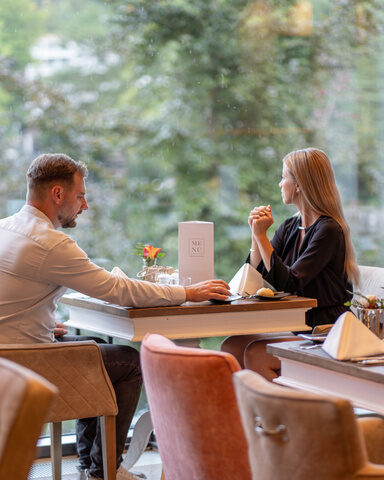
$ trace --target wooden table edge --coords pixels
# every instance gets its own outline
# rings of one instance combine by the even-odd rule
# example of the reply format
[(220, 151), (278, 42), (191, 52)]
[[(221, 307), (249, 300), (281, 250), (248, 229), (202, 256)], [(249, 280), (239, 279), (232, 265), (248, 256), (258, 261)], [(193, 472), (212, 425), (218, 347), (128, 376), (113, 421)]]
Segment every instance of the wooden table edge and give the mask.
[(189, 315), (209, 313), (231, 313), (249, 311), (264, 311), (300, 308), (305, 308), (309, 309), (317, 306), (317, 300), (315, 299), (301, 297), (287, 298), (283, 300), (266, 302), (262, 301), (242, 300), (236, 301), (230, 304), (212, 304), (208, 302), (192, 305), (188, 304), (184, 304), (176, 306), (169, 306), (138, 308), (127, 307), (111, 304), (92, 298), (76, 298), (65, 295), (60, 298), (60, 302), (69, 306), (84, 308), (101, 312), (109, 313), (120, 316), (135, 318), (158, 316)]
[(304, 344), (309, 342), (297, 340), (299, 342), (292, 342), (284, 348), (281, 343), (271, 344), (267, 344), (267, 352), (272, 354), (277, 357), (286, 359), (294, 362), (305, 363), (320, 368), (331, 370), (336, 372), (361, 378), (367, 380), (371, 380), (380, 383), (384, 383), (384, 367), (380, 366), (360, 366), (353, 362), (337, 360), (328, 355), (321, 347), (316, 351), (298, 349), (299, 345)]

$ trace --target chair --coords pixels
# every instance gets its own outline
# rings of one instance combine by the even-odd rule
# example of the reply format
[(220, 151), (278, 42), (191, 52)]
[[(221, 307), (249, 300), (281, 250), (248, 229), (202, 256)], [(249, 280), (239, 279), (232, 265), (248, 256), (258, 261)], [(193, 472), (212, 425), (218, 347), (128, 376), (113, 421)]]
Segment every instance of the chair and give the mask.
[[(359, 264), (358, 268), (360, 273), (360, 279), (358, 285), (354, 285), (354, 291), (361, 293), (364, 295), (374, 295), (379, 297), (383, 297), (384, 293), (383, 286), (384, 288), (384, 268), (368, 266), (360, 266)], [(333, 324), (327, 324), (325, 325), (319, 325), (314, 328), (313, 333), (319, 334), (323, 334), (327, 333), (332, 328)], [(353, 299), (360, 300), (360, 298), (356, 295), (354, 295)], [(351, 307), (351, 309), (356, 315), (356, 311), (354, 307)]]
[(36, 445), (41, 430), (54, 401), (58, 394), (57, 388), (33, 372), (5, 359), (0, 359), (0, 479), (26, 480), (31, 466), (35, 457)]
[(256, 373), (249, 370), (234, 373), (234, 384), (242, 420), (248, 442), (248, 451), (253, 479), (274, 480), (285, 480), (291, 478), (297, 480), (353, 480), (384, 479), (384, 465), (375, 465), (368, 461), (364, 438), (351, 406), (347, 400), (334, 397), (326, 397), (292, 390), (269, 382)]
[(0, 357), (4, 357), (29, 368), (42, 376), (58, 387), (59, 393), (58, 399), (46, 420), (51, 423), (51, 451), (53, 475), (54, 480), (61, 480), (61, 421), (92, 417), (100, 417), (103, 451), (104, 480), (116, 480), (116, 444), (115, 421), (118, 410), (114, 390), (104, 366), (101, 353), (97, 345), (94, 341), (45, 344), (0, 345)]
[(245, 435), (242, 428), (234, 391), (232, 384), (232, 373), (240, 369), (236, 360), (230, 354), (207, 350), (176, 346), (169, 340), (159, 335), (147, 334), (142, 342), (141, 355), (143, 378), (166, 480), (251, 480)]
[(358, 285), (354, 286), (354, 290), (359, 292), (365, 295), (376, 295), (382, 297), (384, 293), (383, 286), (384, 288), (384, 268), (368, 266), (358, 266), (360, 274), (360, 280)]

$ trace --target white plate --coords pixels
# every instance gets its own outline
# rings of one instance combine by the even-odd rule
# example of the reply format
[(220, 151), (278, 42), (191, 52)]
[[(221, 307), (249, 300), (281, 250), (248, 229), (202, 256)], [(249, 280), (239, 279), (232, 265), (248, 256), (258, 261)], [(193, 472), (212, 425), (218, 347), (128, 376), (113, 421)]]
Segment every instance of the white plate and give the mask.
[(271, 296), (258, 295), (256, 294), (249, 297), (246, 297), (250, 299), (255, 299), (265, 301), (276, 301), (291, 295), (290, 293), (285, 292), (282, 292), (275, 294), (273, 297)]

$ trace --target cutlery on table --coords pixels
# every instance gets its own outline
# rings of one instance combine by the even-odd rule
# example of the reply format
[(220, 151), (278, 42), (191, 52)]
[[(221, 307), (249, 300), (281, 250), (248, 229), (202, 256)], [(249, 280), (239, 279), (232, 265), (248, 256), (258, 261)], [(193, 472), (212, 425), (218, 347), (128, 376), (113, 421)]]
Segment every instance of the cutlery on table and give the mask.
[(375, 356), (368, 356), (354, 357), (350, 359), (350, 361), (355, 362), (360, 362), (370, 360), (378, 361), (379, 360), (384, 361), (384, 355), (379, 355)]
[(300, 349), (305, 350), (313, 349), (318, 348), (322, 346), (322, 344), (316, 343), (318, 344), (310, 345), (303, 345), (299, 347)]
[(370, 366), (378, 365), (376, 366), (383, 365), (384, 365), (384, 358), (380, 359), (369, 359), (363, 360), (356, 362), (355, 363), (361, 366)]

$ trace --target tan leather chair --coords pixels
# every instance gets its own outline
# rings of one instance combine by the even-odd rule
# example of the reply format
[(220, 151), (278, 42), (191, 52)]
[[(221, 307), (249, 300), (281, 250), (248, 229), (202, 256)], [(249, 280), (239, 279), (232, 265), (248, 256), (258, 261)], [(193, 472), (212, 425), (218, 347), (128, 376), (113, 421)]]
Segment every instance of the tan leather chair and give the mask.
[[(249, 370), (234, 373), (234, 383), (242, 421), (248, 442), (248, 451), (253, 479), (274, 480), (353, 480), (384, 479), (384, 465), (375, 465), (368, 460), (363, 433), (348, 401), (340, 398), (320, 396), (304, 392), (295, 391), (269, 382), (256, 373)], [(382, 440), (382, 433), (376, 441)], [(381, 452), (381, 462), (384, 459)], [(375, 422), (382, 422), (376, 418)]]
[(104, 480), (116, 480), (116, 442), (115, 423), (118, 410), (114, 390), (104, 366), (101, 353), (96, 343), (92, 341), (86, 342), (72, 342), (44, 344), (0, 345), (0, 357), (4, 357), (29, 368), (42, 376), (58, 387), (59, 393), (58, 399), (47, 418), (47, 422), (52, 423), (51, 430), (51, 451), (54, 480), (61, 480), (61, 421), (92, 417), (100, 417), (103, 449)]
[(8, 360), (0, 359), (0, 479), (19, 480), (26, 480), (31, 466), (35, 457), (36, 445), (42, 426), (48, 415), (54, 401), (58, 394), (57, 388), (35, 373)]
[(141, 346), (141, 360), (144, 382), (166, 480), (252, 480), (247, 455), (247, 445), (241, 423), (232, 382), (232, 374), (240, 368), (235, 358), (230, 354), (214, 351), (177, 346), (169, 340), (159, 335), (146, 335)]

